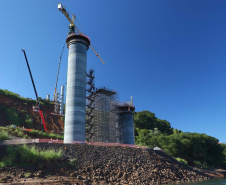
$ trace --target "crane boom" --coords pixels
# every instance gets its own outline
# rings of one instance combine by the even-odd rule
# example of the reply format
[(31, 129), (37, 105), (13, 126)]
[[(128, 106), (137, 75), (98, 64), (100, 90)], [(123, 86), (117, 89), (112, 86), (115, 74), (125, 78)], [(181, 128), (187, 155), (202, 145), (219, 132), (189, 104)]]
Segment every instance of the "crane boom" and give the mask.
[(90, 47), (96, 55), (101, 61), (104, 65), (105, 63), (100, 56), (90, 44)]
[[(58, 4), (58, 10), (62, 12), (71, 24), (70, 26), (73, 26), (76, 30), (78, 33), (78, 34), (83, 36), (83, 35), (79, 30), (74, 23), (75, 15), (73, 14), (72, 20), (69, 16), (69, 13), (67, 12), (65, 8), (62, 4)], [(100, 56), (92, 46), (90, 44), (90, 47), (92, 50), (101, 61), (104, 65), (105, 63)]]
[(73, 22), (69, 16), (69, 14), (70, 13), (66, 12), (66, 9), (62, 7), (62, 9), (59, 9), (59, 5), (58, 4), (58, 9), (63, 13), (71, 24), (72, 25), (74, 25), (74, 20)]
[(54, 96), (53, 100), (55, 101), (56, 92), (57, 88), (58, 78), (60, 68), (60, 64), (61, 62), (62, 56), (64, 49), (65, 45), (64, 45), (61, 53), (58, 67), (57, 77), (55, 87)]
[(30, 68), (27, 58), (25, 51), (26, 50), (20, 49), (23, 51), (27, 65), (31, 79), (35, 93), (37, 102), (38, 102), (39, 107), (40, 107), (40, 103), (38, 97), (37, 91), (35, 86), (32, 74)]
[(47, 131), (47, 127), (46, 126), (45, 121), (42, 110), (41, 111), (41, 107), (37, 92), (34, 81), (32, 75), (29, 64), (27, 58), (25, 51), (26, 50), (20, 49), (23, 51), (27, 65), (31, 79), (35, 93), (37, 102), (38, 102), (39, 110), (40, 115), (42, 120), (45, 131)]

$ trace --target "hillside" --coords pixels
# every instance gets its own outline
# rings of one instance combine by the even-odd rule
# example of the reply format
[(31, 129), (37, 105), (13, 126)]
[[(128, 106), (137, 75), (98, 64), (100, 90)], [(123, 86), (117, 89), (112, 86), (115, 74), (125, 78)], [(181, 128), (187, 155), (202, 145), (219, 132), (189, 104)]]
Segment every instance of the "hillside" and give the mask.
[[(0, 88), (0, 126), (7, 126), (13, 124), (22, 127), (41, 130), (41, 119), (39, 113), (40, 112), (35, 112), (32, 107), (36, 104), (35, 100), (30, 99), (21, 97), (19, 95), (6, 90), (1, 90)], [(46, 125), (48, 130), (55, 130), (56, 133), (62, 132), (64, 127), (63, 117), (56, 115), (51, 114), (54, 110), (54, 106), (53, 102), (49, 102), (41, 99), (41, 104), (46, 123)]]

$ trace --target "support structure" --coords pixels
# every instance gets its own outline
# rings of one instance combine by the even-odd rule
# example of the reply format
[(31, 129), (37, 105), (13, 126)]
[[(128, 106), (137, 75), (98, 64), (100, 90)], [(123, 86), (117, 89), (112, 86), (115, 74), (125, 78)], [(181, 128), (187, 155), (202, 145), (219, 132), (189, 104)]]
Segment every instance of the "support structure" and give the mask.
[(93, 116), (94, 114), (92, 125), (93, 126), (91, 132), (93, 135), (91, 141), (98, 142), (107, 142), (114, 143), (118, 142), (118, 138), (117, 136), (118, 130), (117, 126), (118, 118), (116, 103), (117, 105), (117, 93), (114, 91), (105, 88), (101, 88), (96, 90), (93, 94), (94, 105)]
[(95, 116), (94, 111), (95, 107), (94, 106), (94, 95), (95, 91), (94, 78), (95, 78), (94, 74), (94, 70), (89, 70), (89, 73), (87, 73), (87, 79), (88, 77), (87, 84), (87, 97), (86, 120), (86, 141), (91, 141), (94, 134), (93, 129), (94, 125), (94, 121), (93, 121)]
[(60, 103), (60, 110), (59, 114), (62, 115), (64, 115), (64, 111), (63, 113), (64, 107), (64, 85), (61, 85), (61, 90)]
[(86, 141), (101, 142), (117, 143), (130, 144), (134, 144), (135, 142), (134, 135), (134, 131), (133, 116), (135, 108), (133, 104), (133, 100), (131, 96), (131, 102), (121, 103), (118, 102), (117, 92), (115, 91), (104, 88), (96, 89), (94, 87), (93, 78), (94, 80), (93, 71), (89, 71), (87, 75), (89, 78), (87, 92), (88, 90), (87, 103), (86, 126)]
[(50, 94), (47, 94), (46, 99), (46, 100), (50, 101)]
[(68, 65), (67, 80), (66, 103), (65, 117), (64, 136), (64, 143), (69, 143), (75, 141), (85, 141), (85, 128), (86, 106), (86, 77), (87, 55), (87, 51), (90, 44), (90, 40), (86, 37), (82, 35), (78, 35), (75, 33), (71, 33), (66, 40), (67, 46), (69, 50), (68, 57)]
[(56, 92), (55, 94), (54, 107), (54, 112), (55, 114), (59, 114), (60, 110), (60, 106), (59, 97), (59, 92)]
[(134, 132), (133, 113), (134, 114), (135, 107), (134, 107), (132, 102), (127, 102), (129, 103), (122, 103), (118, 105), (119, 113), (119, 123), (121, 128), (120, 131), (120, 143), (129, 144), (133, 144), (135, 143)]

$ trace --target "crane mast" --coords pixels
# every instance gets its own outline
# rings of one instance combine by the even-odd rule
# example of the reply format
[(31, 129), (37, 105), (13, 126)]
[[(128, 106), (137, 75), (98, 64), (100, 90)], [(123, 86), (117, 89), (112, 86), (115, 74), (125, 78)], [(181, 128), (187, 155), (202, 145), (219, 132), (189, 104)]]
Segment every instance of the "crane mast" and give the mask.
[[(62, 12), (68, 20), (70, 23), (70, 27), (69, 25), (70, 31), (69, 33), (72, 33), (75, 28), (78, 34), (83, 36), (83, 35), (79, 30), (74, 23), (74, 19), (76, 18), (74, 14), (73, 15), (72, 20), (69, 16), (69, 13), (66, 11), (65, 6), (61, 5), (63, 4), (58, 4), (58, 10)], [(100, 56), (92, 46), (90, 44), (90, 47), (92, 50), (100, 60), (104, 65), (105, 63)]]

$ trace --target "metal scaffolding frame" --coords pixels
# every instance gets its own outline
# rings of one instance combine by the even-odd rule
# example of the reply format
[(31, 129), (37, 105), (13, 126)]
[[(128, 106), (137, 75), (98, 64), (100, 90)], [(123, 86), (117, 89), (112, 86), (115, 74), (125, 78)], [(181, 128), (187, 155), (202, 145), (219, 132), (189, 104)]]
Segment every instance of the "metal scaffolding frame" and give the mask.
[(106, 142), (115, 143), (119, 142), (118, 136), (116, 135), (119, 135), (118, 113), (117, 104), (118, 99), (117, 96), (117, 92), (104, 88), (98, 88), (100, 89), (96, 89), (92, 96), (93, 100), (93, 108), (92, 133), (92, 137), (90, 141), (97, 142)]
[(86, 141), (91, 142), (95, 142), (118, 143), (125, 143), (134, 144), (133, 119), (133, 115), (135, 107), (134, 107), (131, 99), (131, 102), (118, 103), (118, 95), (116, 91), (108, 89), (104, 87), (102, 88), (96, 89), (94, 83), (94, 70), (89, 70), (89, 73), (87, 73), (87, 93), (86, 116)]
[(87, 92), (86, 109), (86, 141), (91, 141), (92, 138), (94, 133), (93, 132), (94, 120), (93, 122), (94, 114), (94, 97), (93, 97), (95, 90), (94, 78), (95, 78), (94, 74), (94, 70), (89, 70), (89, 73), (87, 73), (87, 79), (88, 77), (87, 84)]
[(55, 114), (59, 114), (60, 112), (60, 105), (59, 96), (59, 92), (56, 92), (54, 103), (54, 112)]

